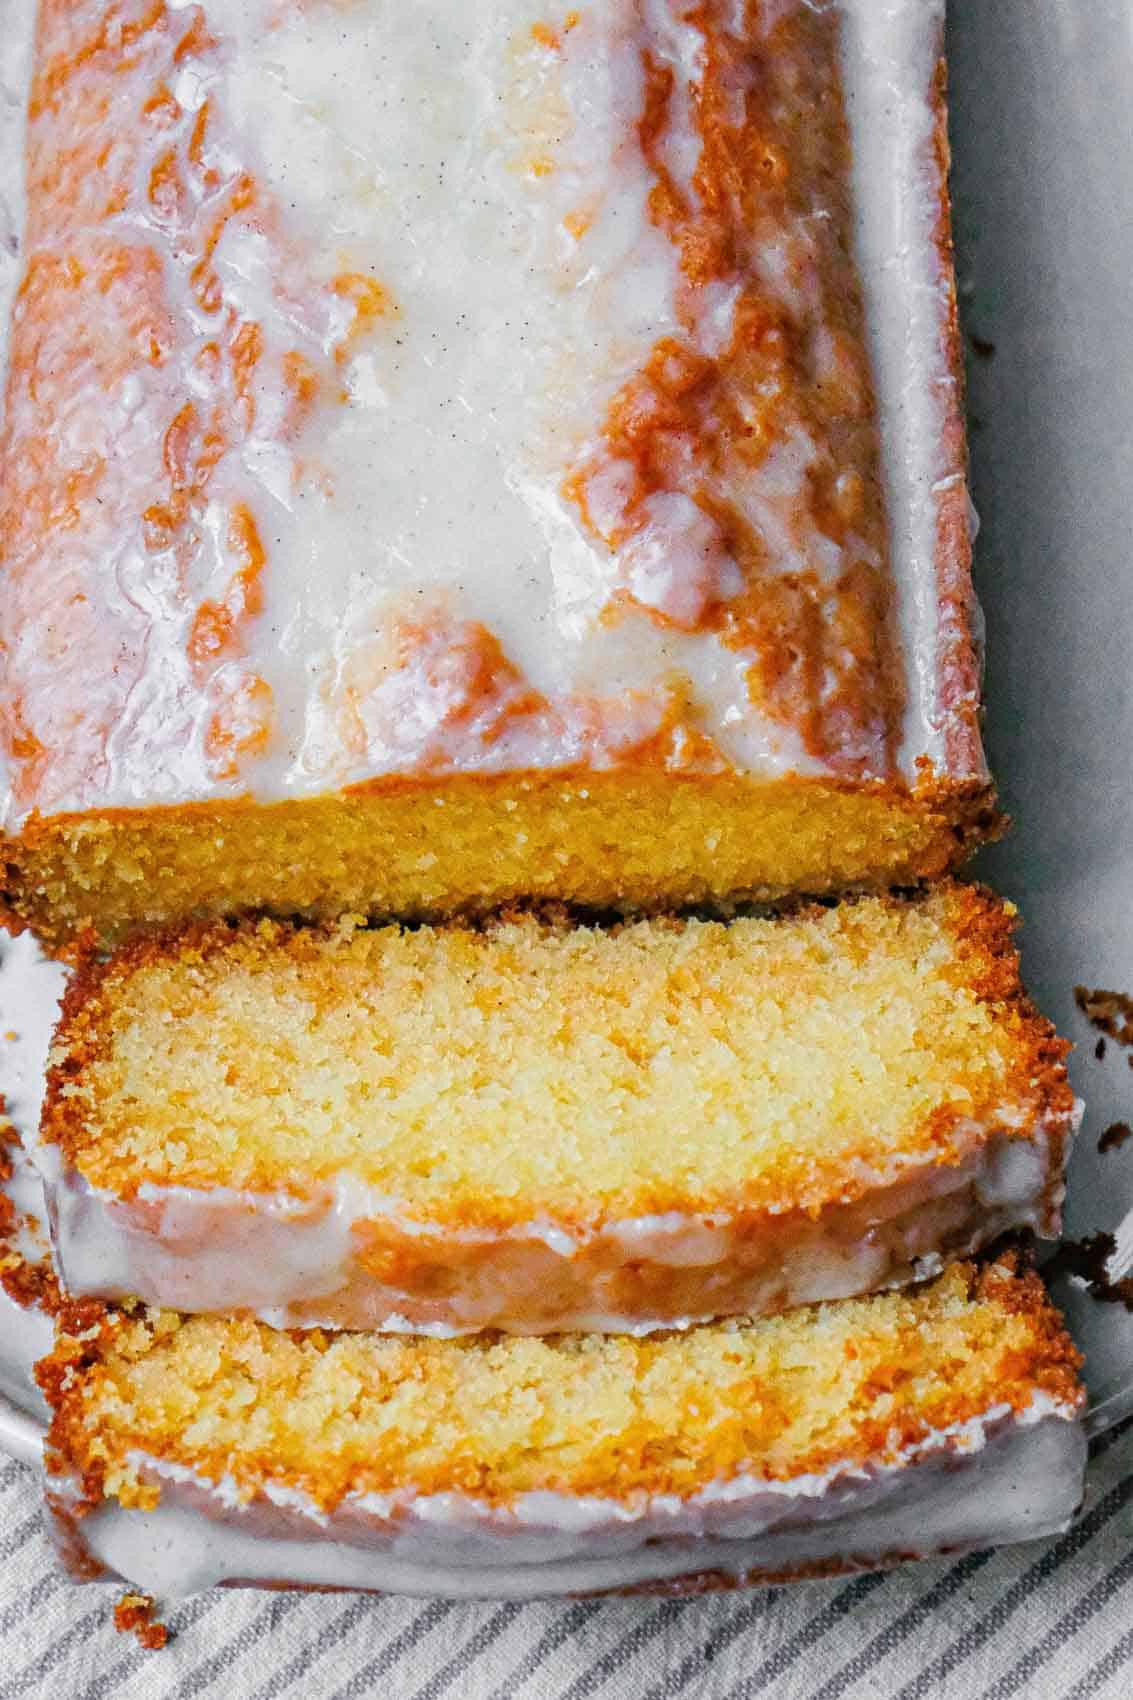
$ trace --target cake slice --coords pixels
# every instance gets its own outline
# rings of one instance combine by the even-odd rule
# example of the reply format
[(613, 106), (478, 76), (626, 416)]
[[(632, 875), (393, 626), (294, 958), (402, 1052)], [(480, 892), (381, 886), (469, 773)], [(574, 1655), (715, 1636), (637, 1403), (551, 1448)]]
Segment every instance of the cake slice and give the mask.
[(77, 1305), (38, 1376), (55, 1410), (47, 1448), (48, 1492), (64, 1554), (79, 1575), (115, 1574), (164, 1595), (235, 1581), (362, 1588), (411, 1593), (517, 1597), (648, 1587), (677, 1591), (854, 1568), (1049, 1533), (1064, 1526), (1080, 1500), (1085, 1452), (1076, 1354), (1036, 1275), (1017, 1273), (1009, 1260), (980, 1271), (961, 1263), (920, 1289), (642, 1339), (590, 1335), (429, 1342), (373, 1334), (279, 1333), (258, 1322)]
[(1010, 907), (982, 889), (948, 884), (920, 898), (866, 898), (769, 918), (651, 920), (606, 927), (520, 916), (483, 927), (309, 929), (265, 921), (197, 928), (131, 944), (79, 973), (68, 993), (51, 1057), (41, 1146), (60, 1272), (71, 1293), (142, 1299), (186, 1311), (249, 1310), (276, 1324), (450, 1331), (640, 1330), (731, 1313), (759, 1313), (907, 1281), (1014, 1228), (1056, 1233), (1074, 1108), (1060, 1042), (1021, 992)]
[(997, 820), (978, 730), (979, 686), (946, 177), (941, 1), (648, 5), (626, 0), (497, 0), (452, 14), (451, 0), (165, 5), (139, 0), (41, 0), (28, 126), (25, 273), (13, 315), (0, 463), (0, 744), (7, 765), (5, 887), (13, 917), (54, 938), (250, 908), (331, 920), (344, 911), (434, 916), (529, 896), (660, 909), (718, 897), (912, 884), (952, 866)]

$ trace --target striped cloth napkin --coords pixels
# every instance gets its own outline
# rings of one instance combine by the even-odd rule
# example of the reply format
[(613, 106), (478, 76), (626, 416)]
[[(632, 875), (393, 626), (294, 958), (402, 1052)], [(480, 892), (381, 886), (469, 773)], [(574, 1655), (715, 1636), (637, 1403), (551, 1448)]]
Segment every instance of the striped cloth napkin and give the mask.
[(41, 1526), (37, 1487), (31, 1473), (15, 1463), (0, 1464), (0, 1700), (189, 1700), (202, 1695), (224, 1700), (442, 1700), (750, 1700), (1002, 1700), (1128, 1700), (1133, 1690), (1133, 1428), (1133, 1421), (1097, 1441), (1086, 1506), (1072, 1530), (1053, 1541), (866, 1576), (681, 1602), (649, 1599), (482, 1605), (336, 1594), (321, 1595), (215, 1590), (179, 1604), (166, 1615), (171, 1638), (165, 1650), (148, 1652), (112, 1628), (112, 1610), (121, 1586), (73, 1586), (59, 1573)]

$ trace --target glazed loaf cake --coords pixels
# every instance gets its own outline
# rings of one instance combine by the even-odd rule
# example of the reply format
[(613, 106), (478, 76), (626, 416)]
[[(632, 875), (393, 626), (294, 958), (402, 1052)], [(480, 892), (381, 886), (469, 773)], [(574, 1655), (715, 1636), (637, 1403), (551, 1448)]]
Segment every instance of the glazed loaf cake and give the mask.
[(276, 1323), (452, 1332), (480, 1328), (637, 1330), (857, 1293), (921, 1276), (1015, 1228), (1056, 1233), (1075, 1105), (1063, 1068), (1064, 1045), (1021, 993), (1009, 906), (977, 888), (945, 884), (923, 899), (865, 898), (769, 919), (643, 921), (607, 928), (521, 916), (482, 927), (309, 929), (269, 922), (214, 925), (135, 942), (79, 974), (69, 991), (51, 1057), (42, 1146), (58, 1266), (70, 1292), (142, 1299), (188, 1311), (252, 1311)]
[(0, 471), (7, 893), (11, 914), (51, 937), (256, 907), (332, 920), (344, 911), (434, 915), (532, 895), (636, 908), (907, 883), (942, 873), (995, 819), (978, 733), (967, 504), (948, 222), (938, 0), (903, 8), (862, 1), (639, 6), (634, 0), (497, 0), (452, 23), (449, 0), (358, 0), (348, 9), (240, 0), (174, 6), (143, 0), (40, 0), (27, 162), (26, 272), (14, 312)]
[(998, 1263), (981, 1274), (962, 1264), (918, 1290), (640, 1340), (603, 1336), (408, 1342), (377, 1334), (277, 1333), (259, 1323), (76, 1305), (39, 1377), (55, 1409), (47, 1451), (49, 1493), (62, 1550), (78, 1575), (114, 1573), (167, 1596), (227, 1581), (309, 1584), (436, 1594), (515, 1597), (649, 1586), (675, 1591), (858, 1567), (1048, 1533), (1065, 1525), (1080, 1500), (1085, 1449), (1076, 1353), (1035, 1277)]

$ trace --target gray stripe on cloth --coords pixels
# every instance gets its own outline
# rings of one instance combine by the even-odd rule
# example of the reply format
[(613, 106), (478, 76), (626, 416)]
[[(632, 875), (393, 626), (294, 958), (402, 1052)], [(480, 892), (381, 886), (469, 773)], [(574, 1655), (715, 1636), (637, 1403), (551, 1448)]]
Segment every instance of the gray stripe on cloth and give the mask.
[(28, 1590), (17, 1597), (0, 1616), (0, 1636), (4, 1634), (34, 1611), (47, 1599), (64, 1588), (71, 1586), (70, 1579), (59, 1569), (53, 1567), (45, 1571)]
[(890, 1572), (874, 1572), (861, 1577), (840, 1592), (797, 1633), (782, 1644), (762, 1665), (735, 1684), (728, 1694), (727, 1700), (746, 1700), (747, 1696), (758, 1693), (782, 1676), (836, 1624), (872, 1593), (890, 1580)]
[[(121, 1686), (145, 1666), (152, 1667), (152, 1661), (160, 1655), (135, 1645), (126, 1656), (91, 1680), (83, 1689), (77, 1700), (105, 1700), (106, 1695), (116, 1695)], [(224, 1602), (215, 1592), (202, 1594), (187, 1602), (168, 1617), (167, 1622), (172, 1638), (184, 1632), (209, 1615)]]
[(428, 1634), (454, 1610), (454, 1602), (436, 1599), (396, 1636), (367, 1665), (356, 1671), (347, 1683), (336, 1690), (327, 1700), (354, 1700), (363, 1693), (370, 1700), (369, 1685), (396, 1664), (404, 1654)]
[(27, 1466), (15, 1460), (8, 1459), (0, 1470), (0, 1490), (5, 1490), (19, 1479), (21, 1485), (25, 1485), (25, 1478), (29, 1477), (31, 1473)]
[(1123, 1668), (1133, 1655), (1133, 1628), (1130, 1628), (1088, 1672), (1079, 1680), (1068, 1694), (1065, 1700), (1089, 1700)]
[(260, 1642), (266, 1634), (273, 1630), (302, 1603), (303, 1595), (274, 1593), (258, 1616), (244, 1622), (230, 1639), (184, 1675), (178, 1684), (163, 1700), (188, 1700), (198, 1694), (218, 1676), (233, 1665), (238, 1657)]
[(983, 1617), (967, 1627), (960, 1637), (902, 1688), (892, 1700), (922, 1700), (960, 1664), (998, 1632), (1034, 1591), (1058, 1570), (1065, 1561), (1081, 1551), (1124, 1505), (1133, 1499), (1133, 1475), (1108, 1492), (1088, 1515), (1075, 1524), (1016, 1579)]
[(76, 1621), (71, 1628), (51, 1642), (47, 1649), (41, 1649), (30, 1663), (0, 1686), (0, 1700), (13, 1700), (42, 1682), (43, 1677), (62, 1662), (75, 1644), (97, 1632), (106, 1619), (106, 1605), (104, 1601), (94, 1610)]
[(4, 1537), (0, 1544), (0, 1562), (6, 1562), (37, 1533), (41, 1530), (43, 1524), (42, 1507), (37, 1504), (35, 1510)]
[[(274, 1593), (256, 1617), (246, 1622), (226, 1644), (187, 1674), (167, 1700), (190, 1700), (230, 1669), (247, 1650), (258, 1643), (303, 1605), (310, 1596), (297, 1591), (289, 1594)], [(354, 1622), (376, 1609), (373, 1596), (364, 1596), (352, 1603), (357, 1609), (342, 1614), (339, 1623), (339, 1641), (344, 1627), (353, 1627)], [(427, 1612), (419, 1615), (398, 1640), (421, 1624)], [(405, 1646), (410, 1646), (419, 1637), (413, 1632)], [(393, 1653), (393, 1663), (405, 1648), (397, 1648)], [(383, 1655), (390, 1655), (392, 1643), (383, 1650)], [(219, 1601), (219, 1592), (209, 1597)]]
[[(650, 1690), (646, 1700), (668, 1700), (686, 1687), (691, 1677), (698, 1675), (734, 1640), (777, 1602), (781, 1591), (774, 1590), (755, 1598), (749, 1606), (738, 1611), (707, 1639), (703, 1646), (690, 1655), (654, 1689)], [(813, 1638), (817, 1639), (836, 1619), (828, 1615), (849, 1595), (857, 1597), (882, 1581), (882, 1576), (858, 1579), (841, 1592), (815, 1623), (819, 1626)]]
[(638, 1621), (616, 1646), (607, 1650), (594, 1664), (574, 1678), (558, 1700), (586, 1700), (627, 1662), (686, 1610), (690, 1602), (679, 1600), (665, 1600), (653, 1617)]
[(278, 1668), (267, 1681), (254, 1691), (248, 1700), (273, 1700), (291, 1684), (306, 1673), (314, 1663), (334, 1647), (359, 1619), (371, 1611), (375, 1603), (371, 1595), (358, 1595), (346, 1609), (322, 1628), (317, 1637), (305, 1644), (288, 1664)]
[(987, 1690), (981, 1700), (1009, 1700), (1074, 1636), (1087, 1624), (1133, 1574), (1133, 1549), (1087, 1591), (1016, 1664), (1013, 1669), (1003, 1674)]
[(781, 1589), (771, 1589), (756, 1595), (738, 1607), (699, 1647), (695, 1648), (676, 1666), (667, 1671), (661, 1681), (643, 1695), (641, 1700), (669, 1700), (684, 1689), (692, 1678), (700, 1676), (720, 1652), (762, 1616), (766, 1615), (779, 1600)]
[(811, 1696), (811, 1700), (836, 1700), (867, 1672), (876, 1674), (879, 1662), (890, 1656), (926, 1619), (993, 1558), (994, 1552), (985, 1551), (970, 1555), (950, 1568), (946, 1574), (907, 1609), (889, 1623), (878, 1635), (828, 1678)]
[(602, 1609), (599, 1601), (587, 1600), (573, 1603), (556, 1620), (524, 1657), (507, 1679), (494, 1690), (488, 1700), (510, 1700), (540, 1667), (549, 1653), (554, 1652), (563, 1642), (580, 1629)]
[(412, 1700), (436, 1700), (457, 1676), (467, 1677), (473, 1664), (493, 1641), (514, 1621), (523, 1608), (519, 1602), (508, 1602), (499, 1608), (457, 1651), (445, 1666), (440, 1667), (414, 1695)]

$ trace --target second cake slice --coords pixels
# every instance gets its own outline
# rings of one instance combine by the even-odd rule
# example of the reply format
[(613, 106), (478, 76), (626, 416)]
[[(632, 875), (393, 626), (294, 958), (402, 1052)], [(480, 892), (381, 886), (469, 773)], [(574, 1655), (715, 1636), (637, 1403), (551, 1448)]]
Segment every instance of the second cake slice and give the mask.
[(250, 1311), (278, 1324), (451, 1331), (644, 1330), (716, 1315), (763, 1312), (905, 1282), (1014, 1228), (1056, 1232), (1074, 1103), (1061, 1062), (1065, 1048), (1021, 993), (1010, 907), (977, 888), (947, 885), (920, 899), (871, 898), (771, 919), (648, 921), (607, 928), (519, 916), (481, 929), (293, 928), (273, 922), (210, 926), (133, 944), (75, 979), (52, 1056), (43, 1144), (59, 1266), (71, 1292), (141, 1298), (187, 1311)]

